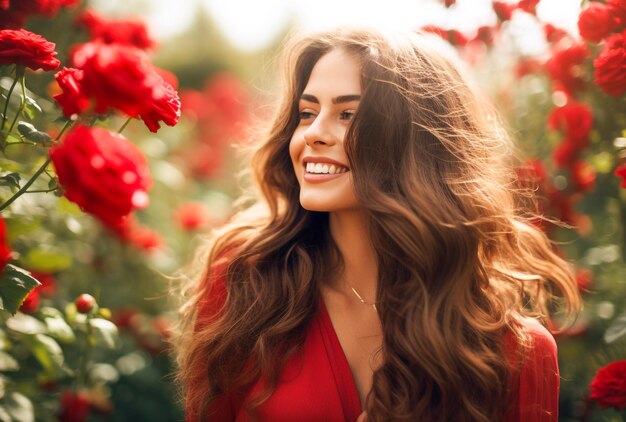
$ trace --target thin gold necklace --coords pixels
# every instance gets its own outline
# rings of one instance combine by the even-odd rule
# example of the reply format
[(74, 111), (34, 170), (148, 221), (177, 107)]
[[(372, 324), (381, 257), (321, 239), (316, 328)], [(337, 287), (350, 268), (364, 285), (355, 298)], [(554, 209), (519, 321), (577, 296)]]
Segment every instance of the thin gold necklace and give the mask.
[(368, 305), (373, 307), (376, 312), (377, 310), (376, 303), (369, 302), (363, 299), (361, 295), (356, 291), (356, 289), (349, 284), (348, 285), (353, 292), (362, 304)]

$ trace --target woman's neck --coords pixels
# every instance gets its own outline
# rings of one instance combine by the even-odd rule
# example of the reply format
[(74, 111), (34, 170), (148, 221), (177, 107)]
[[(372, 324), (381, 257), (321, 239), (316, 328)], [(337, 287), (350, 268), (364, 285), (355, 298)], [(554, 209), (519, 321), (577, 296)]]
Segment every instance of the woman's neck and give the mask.
[(366, 300), (373, 302), (376, 300), (378, 267), (376, 254), (368, 232), (365, 213), (359, 211), (344, 211), (330, 214), (329, 223), (331, 235), (342, 256), (344, 265), (343, 271), (334, 281), (333, 286), (339, 290), (349, 292), (351, 286)]

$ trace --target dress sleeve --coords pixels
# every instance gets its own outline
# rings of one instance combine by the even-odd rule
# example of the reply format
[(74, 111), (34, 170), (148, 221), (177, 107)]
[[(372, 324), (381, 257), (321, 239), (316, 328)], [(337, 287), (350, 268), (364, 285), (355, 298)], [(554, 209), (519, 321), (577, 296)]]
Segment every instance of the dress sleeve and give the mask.
[(513, 403), (514, 414), (509, 414), (507, 421), (557, 422), (558, 418), (558, 402), (560, 381), (558, 365), (556, 342), (547, 329), (534, 320), (524, 322), (532, 338), (532, 343), (519, 374), (519, 382), (518, 397)]

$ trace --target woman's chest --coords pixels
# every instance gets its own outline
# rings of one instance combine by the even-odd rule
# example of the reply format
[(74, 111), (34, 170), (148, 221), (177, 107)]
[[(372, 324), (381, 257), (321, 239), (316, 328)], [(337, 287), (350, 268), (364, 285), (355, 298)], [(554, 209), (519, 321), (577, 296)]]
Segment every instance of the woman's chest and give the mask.
[[(369, 356), (379, 347), (379, 341), (373, 338), (363, 338), (363, 329), (354, 331), (357, 327), (338, 324), (339, 331), (342, 335), (346, 349), (344, 350), (325, 306), (321, 303), (320, 310), (308, 328), (305, 342), (299, 350), (289, 358), (282, 370), (277, 384), (270, 398), (257, 409), (258, 420), (275, 422), (288, 421), (305, 421), (355, 422), (362, 411), (361, 401), (371, 389), (372, 368)], [(246, 395), (244, 402), (252, 399), (262, 393), (267, 384), (262, 378)], [(242, 402), (233, 402), (237, 421), (248, 421)], [(348, 335), (349, 331), (357, 336)]]

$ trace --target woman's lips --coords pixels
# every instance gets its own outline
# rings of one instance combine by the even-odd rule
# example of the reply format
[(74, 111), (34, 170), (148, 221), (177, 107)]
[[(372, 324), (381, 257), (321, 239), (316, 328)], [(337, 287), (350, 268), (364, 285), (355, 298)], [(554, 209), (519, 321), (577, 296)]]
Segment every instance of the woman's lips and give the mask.
[(309, 173), (305, 172), (303, 177), (304, 181), (311, 183), (319, 183), (328, 181), (333, 180), (348, 174), (348, 172), (333, 174), (321, 174)]

